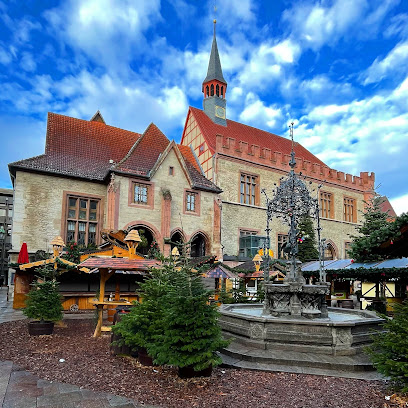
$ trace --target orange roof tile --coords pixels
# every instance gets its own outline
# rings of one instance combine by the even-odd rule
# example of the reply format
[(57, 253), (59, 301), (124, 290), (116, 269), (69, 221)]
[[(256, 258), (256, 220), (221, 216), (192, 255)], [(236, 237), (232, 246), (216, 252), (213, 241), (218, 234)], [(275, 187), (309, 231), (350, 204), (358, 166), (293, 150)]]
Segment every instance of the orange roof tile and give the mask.
[[(226, 120), (227, 126), (219, 125), (215, 123), (206, 115), (204, 111), (190, 106), (190, 110), (194, 116), (211, 151), (214, 155), (216, 148), (216, 134), (226, 137), (233, 138), (237, 141), (243, 141), (251, 145), (257, 145), (263, 148), (267, 148), (274, 152), (279, 152), (290, 155), (291, 151), (291, 140), (266, 131), (262, 130), (237, 122), (228, 119)], [(311, 162), (325, 165), (323, 162), (298, 143), (295, 143), (295, 156)]]
[(123, 158), (138, 139), (141, 134), (110, 126), (100, 122), (83, 120), (49, 112), (48, 116), (47, 133), (45, 154), (9, 164), (11, 169), (20, 167), (30, 169), (98, 180), (103, 180), (108, 173), (111, 166), (109, 160), (117, 162)]

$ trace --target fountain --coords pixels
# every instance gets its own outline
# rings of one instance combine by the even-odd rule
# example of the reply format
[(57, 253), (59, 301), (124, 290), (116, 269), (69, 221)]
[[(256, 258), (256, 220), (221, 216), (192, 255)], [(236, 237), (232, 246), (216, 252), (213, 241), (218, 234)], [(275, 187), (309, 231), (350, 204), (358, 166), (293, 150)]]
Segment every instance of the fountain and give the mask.
[[(264, 270), (265, 299), (263, 304), (245, 304), (223, 305), (220, 310), (221, 314), (220, 323), (225, 337), (232, 339), (230, 346), (222, 351), (224, 364), (238, 367), (278, 371), (299, 372), (360, 378), (378, 378), (368, 358), (363, 353), (363, 348), (371, 342), (372, 331), (380, 329), (383, 319), (378, 318), (374, 312), (327, 307), (326, 297), (329, 293), (329, 284), (326, 282), (322, 259), (323, 251), (320, 235), (319, 203), (318, 198), (313, 198), (305, 183), (295, 172), (296, 163), (293, 143), (293, 122), (290, 127), (292, 146), (289, 174), (276, 189), (273, 199), (266, 198), (267, 208), (266, 239), (264, 251), (266, 255), (266, 266)], [(312, 214), (316, 217), (319, 246), (320, 271), (318, 284), (307, 284), (301, 270), (301, 262), (295, 258), (298, 253), (299, 219), (306, 214)], [(269, 278), (270, 222), (274, 216), (280, 218), (289, 226), (288, 243), (285, 250), (288, 254), (286, 276), (283, 283), (272, 283)]]

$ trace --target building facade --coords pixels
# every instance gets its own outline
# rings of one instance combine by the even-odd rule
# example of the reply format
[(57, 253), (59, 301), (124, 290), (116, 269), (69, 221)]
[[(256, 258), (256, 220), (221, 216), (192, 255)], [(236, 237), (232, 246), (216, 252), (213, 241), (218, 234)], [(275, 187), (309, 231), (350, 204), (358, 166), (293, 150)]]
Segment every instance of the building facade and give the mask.
[(0, 228), (3, 231), (0, 237), (0, 285), (9, 285), (8, 272), (8, 266), (9, 252), (11, 248), (12, 240), (12, 229), (13, 207), (13, 190), (9, 189), (0, 189)]
[[(50, 113), (48, 118), (45, 154), (10, 164), (9, 168), (14, 188), (14, 212), (12, 245), (14, 250), (12, 261), (16, 261), (21, 244), (25, 242), (31, 255), (40, 250), (50, 250), (50, 241), (59, 234), (67, 244), (73, 241), (84, 247), (99, 245), (101, 241), (101, 230), (142, 230), (149, 246), (155, 241), (165, 254), (170, 254), (171, 242), (191, 241), (191, 256), (200, 256), (220, 253), (220, 232), (218, 195), (221, 191), (216, 185), (204, 177), (191, 149), (171, 141), (152, 123), (142, 135), (106, 125), (99, 111), (90, 121)], [(148, 247), (140, 249), (147, 253)]]
[[(289, 163), (292, 144), (289, 139), (227, 119), (226, 93), (228, 85), (223, 76), (214, 30), (214, 34), (207, 75), (201, 87), (204, 97), (202, 110), (190, 106), (186, 119), (181, 142), (182, 145), (191, 147), (198, 159), (205, 175), (222, 189), (221, 240), (224, 255), (235, 256), (252, 256), (265, 239), (266, 215), (266, 199), (262, 191), (263, 189), (271, 198), (273, 190), (290, 169)], [(358, 177), (332, 169), (298, 143), (294, 143), (294, 149), (297, 163), (295, 171), (302, 174), (309, 185), (311, 194), (319, 195), (322, 237), (326, 239), (325, 257), (329, 259), (346, 258), (352, 235), (356, 233), (355, 227), (360, 223), (365, 201), (369, 199), (374, 191), (374, 173), (362, 172)], [(281, 246), (286, 242), (288, 227), (275, 219), (271, 226), (271, 246), (277, 258), (282, 256)]]

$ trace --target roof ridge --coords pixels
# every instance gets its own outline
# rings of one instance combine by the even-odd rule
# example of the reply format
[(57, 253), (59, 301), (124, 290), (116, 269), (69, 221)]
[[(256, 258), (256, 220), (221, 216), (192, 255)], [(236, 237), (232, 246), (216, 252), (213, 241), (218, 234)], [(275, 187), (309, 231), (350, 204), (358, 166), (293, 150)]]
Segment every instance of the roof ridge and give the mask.
[[(92, 124), (100, 123), (102, 122), (98, 122), (84, 119), (76, 118), (75, 118), (71, 116), (61, 114), (53, 112), (48, 112), (49, 115), (53, 115), (63, 117), (77, 121), (80, 121), (89, 124), (93, 125)], [(111, 128), (121, 130), (127, 132), (128, 132), (139, 135), (140, 136), (141, 134), (137, 132), (135, 132), (131, 130), (125, 129), (111, 125), (105, 123), (104, 125)]]

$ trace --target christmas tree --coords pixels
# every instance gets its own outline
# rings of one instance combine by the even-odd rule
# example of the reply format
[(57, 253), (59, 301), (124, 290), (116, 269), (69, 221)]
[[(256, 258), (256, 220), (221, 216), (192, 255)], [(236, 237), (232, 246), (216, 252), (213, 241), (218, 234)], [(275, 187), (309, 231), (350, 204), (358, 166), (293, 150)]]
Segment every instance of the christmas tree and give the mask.
[(306, 262), (319, 259), (319, 255), (318, 250), (316, 246), (316, 240), (313, 222), (310, 216), (306, 214), (300, 221), (298, 228), (299, 231), (298, 236), (298, 253), (297, 258), (302, 262)]
[(349, 253), (350, 257), (359, 262), (364, 262), (375, 261), (384, 259), (383, 255), (377, 253), (377, 249), (382, 242), (386, 241), (389, 237), (391, 224), (387, 221), (388, 215), (387, 213), (381, 210), (382, 197), (375, 195), (370, 201), (366, 202), (366, 210), (363, 215), (363, 225), (356, 227), (356, 228), (360, 235), (350, 237), (353, 239)]
[(367, 350), (375, 366), (379, 372), (390, 378), (394, 385), (403, 392), (408, 392), (408, 303), (406, 300), (402, 305), (395, 304), (394, 309), (394, 316), (391, 320), (389, 317), (384, 325), (385, 331), (377, 334), (374, 338), (374, 342)]
[(47, 321), (56, 321), (61, 320), (63, 316), (62, 313), (63, 308), (61, 302), (61, 296), (58, 290), (58, 283), (53, 277), (54, 272), (52, 266), (44, 265), (44, 266), (36, 269), (38, 279), (32, 285), (31, 291), (27, 294), (26, 307), (22, 312), (28, 317), (38, 320), (42, 322)]

